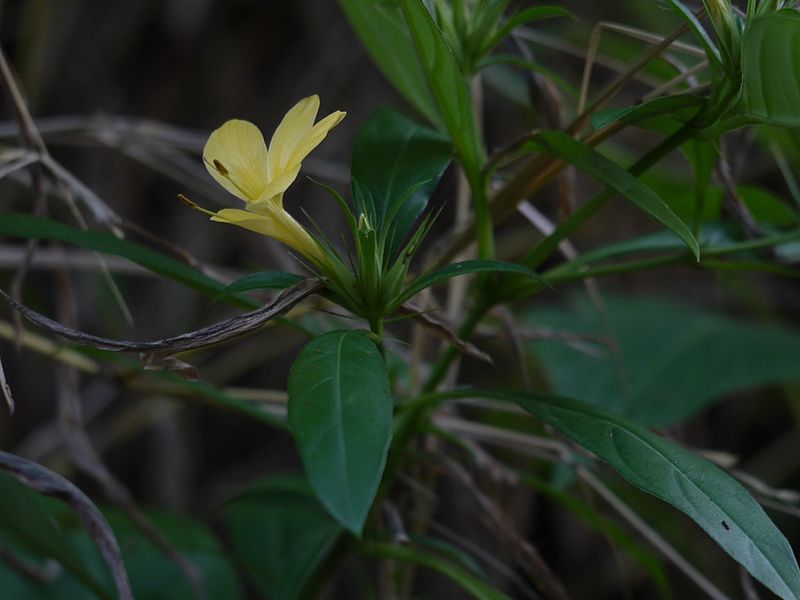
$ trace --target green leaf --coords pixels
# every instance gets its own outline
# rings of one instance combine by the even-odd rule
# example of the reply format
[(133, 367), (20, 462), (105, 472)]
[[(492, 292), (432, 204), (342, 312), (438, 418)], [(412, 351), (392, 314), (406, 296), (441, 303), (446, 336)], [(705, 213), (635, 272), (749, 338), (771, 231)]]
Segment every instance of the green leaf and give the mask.
[(451, 264), (426, 274), (418, 278), (403, 291), (399, 297), (392, 302), (391, 311), (398, 307), (421, 291), (427, 288), (453, 277), (458, 276), (484, 272), (506, 272), (520, 274), (541, 282), (545, 282), (536, 272), (522, 265), (508, 262), (493, 260), (469, 260)]
[(533, 145), (566, 161), (595, 178), (634, 203), (680, 237), (686, 244), (699, 261), (700, 252), (698, 243), (684, 222), (680, 220), (658, 195), (634, 176), (590, 147), (561, 132), (547, 131), (539, 134), (534, 138)]
[(642, 122), (655, 117), (668, 116), (681, 122), (687, 122), (705, 106), (706, 99), (698, 96), (682, 94), (657, 98), (638, 105), (622, 108), (614, 108), (605, 110), (592, 114), (591, 119), (593, 127), (598, 130), (612, 123), (620, 121), (629, 125), (641, 124)]
[[(201, 573), (207, 598), (218, 600), (243, 600), (244, 593), (236, 571), (226, 552), (210, 529), (200, 522), (182, 515), (160, 511), (148, 511), (146, 516), (164, 538)], [(173, 561), (164, 556), (163, 552), (142, 535), (125, 515), (118, 511), (111, 511), (107, 516), (120, 542), (123, 552), (126, 567), (129, 573), (136, 600), (195, 600), (197, 596), (183, 570)]]
[(559, 17), (575, 18), (571, 13), (562, 7), (554, 6), (539, 6), (521, 10), (507, 19), (492, 37), (488, 39), (482, 47), (481, 51), (481, 55), (488, 53), (504, 40), (515, 29), (533, 21)]
[[(5, 473), (0, 473), (0, 538), (5, 543), (22, 549), (34, 555), (36, 559), (49, 558), (57, 560), (65, 569), (98, 597), (109, 600), (113, 597), (111, 580), (105, 565), (101, 564), (95, 572), (87, 568), (78, 555), (75, 546), (47, 509), (47, 504), (38, 494)], [(94, 545), (90, 540), (91, 550), (96, 552)]]
[(800, 12), (794, 9), (783, 9), (768, 15), (752, 19), (745, 29), (742, 48), (742, 66), (743, 88), (739, 103), (733, 110), (754, 121), (789, 127), (800, 127), (800, 39)]
[(316, 498), (309, 484), (302, 477), (282, 476), (262, 480), (228, 503), (224, 512), (235, 551), (259, 589), (270, 598), (277, 600), (291, 600), (304, 597), (303, 593), (318, 568), (330, 553), (343, 530), (339, 524), (332, 520)]
[(466, 82), (455, 57), (421, 0), (399, 0), (422, 68), (444, 124), (452, 139), (457, 153), (468, 172), (478, 172), (485, 162), (485, 153), (473, 112), (471, 98)]
[(252, 273), (233, 282), (224, 289), (222, 295), (234, 295), (242, 292), (265, 289), (275, 289), (280, 290), (293, 286), (306, 278), (300, 275), (286, 272), (270, 271), (264, 271), (262, 272)]
[(667, 426), (688, 418), (726, 394), (778, 383), (800, 380), (800, 332), (784, 327), (761, 326), (725, 317), (695, 308), (653, 299), (631, 299), (609, 297), (605, 299), (606, 315), (600, 315), (586, 302), (573, 302), (566, 308), (537, 310), (529, 314), (532, 323), (581, 336), (602, 336), (613, 340), (615, 349), (590, 340), (571, 345), (550, 341), (537, 341), (532, 347), (554, 389), (561, 393), (616, 412), (647, 426)]
[(614, 414), (573, 399), (551, 395), (518, 393), (510, 396), (518, 405), (601, 458), (635, 486), (669, 503), (690, 517), (757, 580), (785, 600), (800, 599), (800, 571), (789, 543), (746, 489), (732, 477), (708, 461)]
[(385, 543), (371, 543), (360, 546), (361, 551), (372, 556), (378, 556), (421, 565), (441, 573), (457, 583), (474, 598), (481, 600), (510, 600), (508, 596), (490, 586), (462, 569), (456, 565), (434, 554), (409, 545), (403, 546)]
[(333, 331), (317, 337), (304, 347), (290, 371), (288, 383), (289, 399), (288, 410), (289, 422), (301, 455), (306, 472), (317, 496), (332, 516), (354, 534), (360, 535), (381, 479), (391, 438), (393, 404), (384, 360), (371, 339), (362, 331)]
[(440, 130), (444, 128), (433, 98), (427, 84), (427, 79), (417, 59), (417, 55), (400, 8), (400, 0), (339, 0), (340, 5), (346, 14), (351, 25), (358, 35), (371, 58), (402, 96)]
[[(217, 295), (225, 289), (225, 285), (207, 276), (197, 269), (138, 244), (98, 231), (84, 231), (47, 219), (28, 214), (12, 213), (0, 214), (0, 235), (33, 239), (60, 241), (102, 253), (116, 255), (127, 259), (149, 270), (204, 293), (213, 296)], [(253, 302), (239, 298), (231, 298), (235, 303), (250, 307), (258, 306)]]
[(687, 7), (679, 0), (666, 0), (684, 21), (704, 48), (709, 61), (713, 64), (722, 65), (722, 60), (718, 49), (713, 41), (695, 15), (694, 12)]
[[(679, 251), (685, 248), (685, 244), (672, 232), (668, 230), (663, 230), (635, 238), (611, 244), (583, 253), (575, 259), (559, 266), (552, 271), (558, 275), (580, 271), (583, 266), (611, 258), (633, 254), (648, 253), (663, 253), (671, 251)], [(730, 228), (718, 223), (710, 223), (703, 226), (698, 235), (698, 241), (704, 253), (728, 246), (735, 241), (731, 234)], [(548, 272), (543, 278), (547, 279), (552, 273)]]
[(452, 144), (438, 132), (421, 126), (388, 108), (382, 108), (375, 112), (360, 129), (354, 143), (351, 169), (353, 194), (357, 212), (366, 214), (385, 245), (385, 258), (393, 257), (402, 242), (426, 207), (429, 197), (451, 160)]

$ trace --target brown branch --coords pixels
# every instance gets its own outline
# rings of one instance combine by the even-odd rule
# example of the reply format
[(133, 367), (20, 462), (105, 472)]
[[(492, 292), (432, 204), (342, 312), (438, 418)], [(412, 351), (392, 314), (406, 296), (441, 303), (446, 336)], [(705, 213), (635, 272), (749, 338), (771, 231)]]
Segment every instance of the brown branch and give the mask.
[(495, 364), (491, 356), (476, 347), (475, 345), (460, 338), (449, 323), (435, 317), (421, 308), (410, 302), (407, 302), (397, 309), (402, 314), (410, 316), (420, 325), (437, 337), (459, 350), (461, 353), (494, 366)]
[(81, 332), (66, 326), (36, 312), (17, 301), (0, 289), (0, 296), (28, 320), (36, 325), (61, 337), (80, 344), (115, 352), (141, 352), (146, 360), (157, 360), (177, 353), (201, 348), (240, 336), (259, 328), (272, 319), (285, 313), (306, 297), (320, 290), (324, 286), (320, 280), (309, 278), (281, 292), (262, 308), (227, 319), (204, 328), (177, 336), (154, 341), (139, 342), (109, 339)]

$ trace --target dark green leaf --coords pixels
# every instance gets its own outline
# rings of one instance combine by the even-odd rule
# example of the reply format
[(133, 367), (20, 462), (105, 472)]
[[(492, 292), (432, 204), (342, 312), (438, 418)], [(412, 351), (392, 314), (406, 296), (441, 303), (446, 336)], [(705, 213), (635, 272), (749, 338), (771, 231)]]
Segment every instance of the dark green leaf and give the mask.
[(370, 56), (398, 91), (433, 124), (443, 130), (443, 125), (433, 98), (427, 84), (427, 79), (417, 59), (417, 54), (401, 11), (399, 0), (338, 0), (346, 14), (351, 25), (358, 35)]
[(752, 19), (745, 29), (742, 45), (742, 71), (743, 83), (742, 96), (734, 110), (755, 121), (788, 127), (800, 127), (800, 39), (800, 12), (794, 9), (784, 9), (768, 15)]
[[(60, 241), (102, 253), (121, 256), (147, 269), (202, 292), (211, 295), (217, 295), (225, 289), (225, 285), (205, 275), (199, 270), (143, 246), (98, 231), (84, 231), (50, 220), (27, 214), (7, 213), (0, 215), (0, 235), (4, 235), (23, 238)], [(253, 302), (237, 298), (230, 298), (238, 304), (248, 306), (256, 306)]]
[(485, 154), (473, 112), (471, 98), (466, 82), (453, 53), (446, 43), (421, 0), (399, 0), (422, 68), (446, 128), (453, 140), (457, 153), (468, 172), (478, 172), (485, 161)]
[[(52, 516), (46, 509), (46, 504), (38, 494), (5, 473), (0, 473), (0, 538), (13, 547), (18, 547), (32, 554), (35, 560), (46, 558), (55, 559), (72, 575), (101, 598), (110, 599), (114, 596), (112, 582), (105, 566), (101, 564), (96, 573), (88, 569), (77, 554), (75, 546)], [(96, 552), (90, 540), (91, 551)]]
[(304, 280), (304, 276), (286, 272), (268, 271), (264, 271), (250, 274), (237, 280), (226, 287), (223, 292), (223, 295), (234, 295), (243, 292), (264, 289), (284, 289), (292, 286)]
[(274, 600), (291, 600), (304, 597), (303, 592), (314, 573), (330, 552), (343, 530), (339, 524), (333, 521), (315, 497), (313, 491), (303, 478), (287, 477), (271, 477), (261, 481), (227, 504), (225, 514), (236, 553), (262, 592)]
[(537, 6), (521, 10), (506, 20), (490, 39), (486, 41), (482, 48), (481, 54), (488, 53), (504, 40), (513, 30), (521, 26), (534, 21), (558, 17), (564, 17), (575, 18), (572, 14), (564, 8), (556, 6)]
[(400, 561), (418, 564), (439, 572), (453, 580), (473, 597), (479, 600), (510, 600), (509, 597), (468, 573), (454, 564), (434, 554), (409, 545), (403, 546), (385, 543), (370, 543), (362, 546), (361, 550), (368, 555), (392, 558)]
[[(669, 251), (679, 251), (685, 248), (684, 242), (669, 230), (663, 230), (632, 239), (614, 243), (582, 254), (574, 260), (559, 266), (553, 271), (559, 274), (576, 271), (585, 265), (620, 256), (644, 253), (661, 253)], [(730, 229), (721, 224), (712, 223), (704, 226), (700, 231), (698, 239), (703, 252), (712, 251), (716, 248), (724, 248), (735, 241), (730, 234)]]
[(384, 108), (375, 112), (360, 129), (354, 143), (351, 170), (354, 201), (358, 212), (366, 214), (381, 239), (385, 239), (385, 257), (393, 257), (402, 242), (426, 207), (429, 197), (451, 159), (452, 147), (449, 141), (436, 131), (421, 126), (390, 109)]
[(290, 425), (311, 484), (322, 503), (334, 518), (355, 534), (360, 534), (381, 479), (391, 438), (393, 404), (384, 360), (375, 345), (365, 333), (360, 331), (334, 331), (319, 336), (305, 346), (290, 371), (288, 383), (289, 399), (288, 412)]
[(719, 51), (714, 43), (692, 10), (685, 6), (685, 4), (679, 0), (666, 0), (684, 21), (698, 40), (703, 46), (706, 52), (707, 57), (712, 64), (721, 65), (722, 61)]
[(790, 329), (753, 325), (700, 310), (661, 301), (612, 298), (606, 298), (606, 316), (599, 315), (586, 303), (574, 303), (567, 309), (537, 310), (531, 314), (532, 322), (572, 334), (608, 337), (613, 343), (612, 348), (591, 340), (568, 345), (551, 341), (536, 342), (533, 347), (555, 390), (616, 412), (647, 426), (667, 426), (695, 414), (713, 401), (728, 393), (786, 381), (800, 380), (800, 333)]
[(683, 240), (698, 260), (700, 253), (697, 241), (688, 228), (663, 201), (660, 197), (638, 179), (619, 166), (590, 147), (561, 132), (549, 131), (538, 134), (533, 141), (534, 145), (542, 148), (547, 152), (555, 155), (590, 175), (628, 199), (672, 231)]
[[(146, 515), (149, 520), (177, 551), (196, 567), (201, 574), (207, 598), (217, 600), (240, 600), (245, 596), (235, 570), (215, 535), (202, 523), (181, 515), (151, 511)], [(108, 514), (108, 518), (120, 541), (136, 600), (196, 600), (197, 596), (183, 570), (173, 561), (169, 559), (134, 527), (127, 517), (115, 511)]]
[(689, 516), (756, 579), (785, 600), (797, 600), (800, 596), (800, 571), (789, 543), (746, 489), (732, 477), (708, 461), (614, 414), (573, 399), (543, 394), (520, 394), (511, 396), (517, 404), (604, 460), (633, 485), (671, 504)]
[(592, 114), (591, 119), (593, 127), (599, 130), (614, 122), (620, 121), (630, 125), (639, 124), (648, 119), (666, 115), (682, 122), (687, 122), (705, 106), (707, 99), (697, 96), (680, 94), (662, 97), (634, 106), (623, 108), (617, 108), (605, 110)]
[(398, 307), (424, 289), (456, 276), (485, 272), (506, 272), (520, 274), (539, 281), (543, 281), (541, 277), (534, 271), (524, 266), (514, 263), (492, 260), (469, 260), (451, 264), (421, 276), (408, 286), (397, 299), (392, 302), (392, 309)]

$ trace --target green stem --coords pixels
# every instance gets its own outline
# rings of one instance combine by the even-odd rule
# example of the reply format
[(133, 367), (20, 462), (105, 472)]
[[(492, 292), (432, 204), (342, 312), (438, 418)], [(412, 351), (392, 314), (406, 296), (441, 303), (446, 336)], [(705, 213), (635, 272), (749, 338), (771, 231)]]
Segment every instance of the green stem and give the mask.
[(484, 175), (478, 170), (474, 169), (470, 169), (471, 172), (467, 173), (467, 177), (469, 184), (473, 202), (476, 228), (478, 251), (478, 255), (480, 259), (489, 260), (493, 259), (495, 254), (494, 243), (493, 227), (488, 196), (486, 192), (486, 183)]
[[(611, 188), (606, 188), (561, 223), (554, 232), (542, 240), (521, 262), (530, 268), (536, 269), (546, 260), (562, 241), (570, 235), (582, 224), (597, 212), (615, 194)], [(632, 166), (628, 169), (630, 174), (638, 176), (645, 172), (666, 155), (686, 141), (692, 138), (697, 129), (691, 123), (687, 123), (660, 143)]]

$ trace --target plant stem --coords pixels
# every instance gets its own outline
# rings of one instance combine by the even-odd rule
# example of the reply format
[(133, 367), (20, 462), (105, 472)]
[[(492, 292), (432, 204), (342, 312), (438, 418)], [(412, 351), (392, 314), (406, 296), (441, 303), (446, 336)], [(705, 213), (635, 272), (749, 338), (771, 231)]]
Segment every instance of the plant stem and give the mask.
[(494, 258), (494, 242), (493, 227), (489, 199), (486, 190), (486, 183), (484, 175), (478, 170), (471, 168), (467, 175), (473, 202), (476, 228), (478, 251), (478, 258), (486, 260), (490, 260)]

